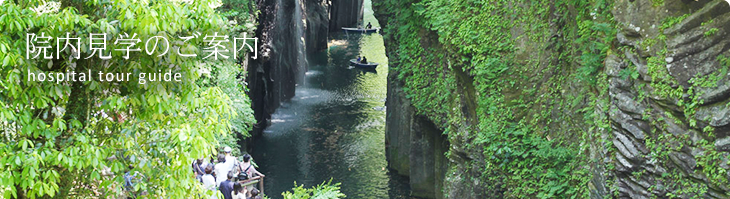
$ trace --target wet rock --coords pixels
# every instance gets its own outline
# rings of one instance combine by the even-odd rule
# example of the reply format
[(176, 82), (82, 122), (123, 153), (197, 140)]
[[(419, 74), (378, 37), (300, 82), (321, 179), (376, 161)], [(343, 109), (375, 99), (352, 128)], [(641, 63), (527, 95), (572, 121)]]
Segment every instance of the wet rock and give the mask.
[(331, 19), (329, 25), (329, 30), (332, 32), (337, 31), (341, 31), (341, 27), (356, 27), (357, 23), (362, 20), (363, 16), (364, 7), (363, 6), (364, 0), (331, 0), (330, 15)]
[[(667, 173), (690, 174), (687, 178), (699, 184), (701, 189), (708, 189), (707, 194), (699, 196), (683, 195), (678, 197), (725, 198), (729, 188), (717, 187), (700, 173), (696, 159), (705, 153), (705, 149), (696, 145), (705, 139), (709, 139), (702, 129), (707, 126), (716, 127), (717, 140), (709, 140), (719, 150), (730, 151), (730, 116), (726, 107), (730, 97), (730, 82), (728, 77), (721, 78), (717, 87), (701, 88), (695, 87), (694, 91), (701, 94), (702, 103), (693, 104), (693, 109), (684, 110), (694, 97), (686, 92), (678, 97), (658, 92), (649, 72), (648, 59), (654, 57), (661, 66), (659, 70), (670, 74), (670, 80), (662, 83), (667, 84), (673, 89), (683, 88), (685, 92), (692, 84), (691, 78), (704, 77), (719, 71), (721, 67), (716, 58), (720, 55), (730, 56), (730, 23), (730, 6), (721, 1), (665, 0), (663, 4), (656, 5), (651, 1), (613, 0), (612, 13), (618, 29), (616, 35), (617, 42), (612, 44), (612, 51), (605, 60), (603, 72), (608, 76), (608, 91), (599, 100), (610, 100), (607, 105), (599, 104), (594, 112), (603, 120), (610, 119), (610, 130), (595, 132), (610, 141), (611, 147), (590, 147), (591, 159), (604, 160), (597, 164), (615, 164), (615, 170), (602, 170), (600, 166), (590, 165), (594, 176), (590, 184), (591, 198), (611, 197), (610, 192), (618, 190), (618, 198), (668, 198), (667, 192), (677, 192), (681, 187), (663, 177)], [(474, 140), (450, 134), (450, 145), (448, 163), (452, 169), (443, 182), (449, 198), (501, 198), (507, 188), (497, 180), (487, 182), (483, 177), (486, 170), (480, 156), (483, 152), (464, 149)], [(423, 147), (430, 145), (410, 126), (419, 126), (414, 123), (415, 114), (403, 112), (393, 117), (389, 104), (389, 119), (401, 118), (386, 135), (391, 147), (396, 145), (394, 140), (407, 137), (420, 142), (410, 142), (409, 155), (420, 154), (418, 158), (408, 158), (409, 168), (429, 171), (431, 166), (415, 163), (430, 158), (423, 155)], [(551, 58), (550, 45), (532, 44), (516, 37), (515, 45), (520, 58), (535, 54), (535, 49)], [(392, 27), (402, 25), (395, 21), (397, 8), (376, 8), (378, 19)], [(675, 148), (682, 146), (682, 151), (672, 151), (668, 156), (653, 153), (657, 146), (647, 146), (649, 140)], [(399, 40), (391, 34), (383, 34), (389, 56), (398, 57), (396, 44)], [(670, 17), (675, 18), (687, 14), (687, 18), (666, 29), (660, 28)], [(622, 78), (622, 71), (634, 69), (640, 74), (638, 79)], [(464, 120), (475, 119), (465, 117), (473, 114), (456, 108), (454, 114), (465, 115)], [(438, 47), (437, 42), (423, 38), (421, 44)], [(468, 75), (459, 78), (456, 86), (465, 86), (462, 81), (470, 82)], [(458, 88), (455, 96), (464, 97), (468, 89)], [(528, 34), (518, 27), (513, 29), (511, 34)], [(467, 129), (450, 130), (465, 134), (474, 133)], [(697, 124), (691, 126), (687, 117), (695, 117)], [(714, 27), (718, 32), (711, 35), (704, 34)], [(459, 99), (453, 103), (470, 104), (467, 100)], [(566, 121), (554, 120), (553, 124), (566, 125)], [(572, 88), (564, 87), (563, 94), (570, 94)], [(397, 133), (404, 137), (395, 138), (391, 133)], [(392, 160), (391, 164), (406, 161), (402, 160)], [(552, 63), (548, 58), (539, 62)], [(404, 157), (388, 154), (389, 158)], [(463, 129), (463, 124), (451, 124)], [(614, 183), (601, 184), (608, 179)], [(695, 115), (684, 115), (695, 110)], [(478, 190), (488, 186), (491, 190)], [(486, 174), (492, 177), (501, 174)], [(560, 37), (559, 31), (553, 36)], [(409, 175), (413, 175), (414, 170), (410, 170)], [(557, 110), (563, 113), (570, 110)], [(701, 25), (710, 20), (714, 22)], [(418, 179), (424, 176), (414, 175)]]
[(389, 168), (394, 169), (398, 174), (406, 176), (410, 174), (410, 134), (413, 118), (415, 118), (415, 110), (411, 105), (409, 100), (405, 98), (405, 94), (399, 81), (393, 81), (394, 77), (394, 73), (389, 75), (388, 88), (386, 103), (386, 110), (387, 114), (386, 123), (386, 133), (385, 137), (386, 153), (386, 157), (388, 161)]
[(618, 186), (620, 191), (620, 196), (628, 197), (633, 198), (648, 199), (651, 194), (644, 188), (629, 178), (621, 178)]
[(328, 5), (326, 1), (312, 0), (306, 0), (305, 6), (306, 6), (305, 10), (306, 30), (306, 49), (308, 50), (308, 54), (323, 50), (327, 48), (327, 41), (329, 29), (330, 18), (328, 10)]
[(691, 156), (687, 154), (680, 152), (673, 152), (669, 154), (670, 159), (677, 165), (681, 167), (684, 171), (692, 171), (695, 169), (696, 165), (696, 160)]
[(714, 105), (709, 107), (703, 107), (699, 108), (695, 116), (696, 119), (704, 121), (709, 121), (709, 124), (714, 127), (721, 127), (730, 124), (730, 107), (723, 104)]
[(620, 133), (615, 133), (616, 139), (613, 140), (614, 146), (618, 149), (620, 153), (630, 160), (636, 160), (639, 155), (641, 155), (641, 154), (634, 143), (627, 137), (624, 135)]
[(634, 54), (629, 51), (625, 51), (625, 55), (631, 63), (635, 66), (637, 71), (640, 75), (641, 76), (643, 81), (651, 81), (651, 77), (652, 76), (648, 75), (648, 70), (646, 60), (640, 58), (639, 55)]
[(617, 156), (616, 154), (616, 158), (620, 164), (618, 165), (619, 167), (618, 169), (621, 171), (627, 172), (632, 171), (632, 170), (634, 167), (634, 165), (625, 158), (622, 154), (618, 154)]
[[(259, 122), (254, 127), (252, 134), (253, 138), (260, 135), (263, 129), (268, 126), (267, 122), (282, 102), (294, 97), (296, 85), (303, 82), (304, 74), (308, 69), (306, 56), (310, 53), (325, 49), (327, 45), (328, 30), (332, 27), (330, 22), (341, 23), (354, 23), (357, 19), (362, 18), (362, 12), (351, 12), (351, 10), (362, 10), (363, 0), (345, 1), (334, 1), (330, 6), (330, 1), (314, 0), (262, 0), (257, 2), (257, 7), (260, 12), (258, 19), (258, 26), (256, 32), (261, 44), (260, 58), (255, 60), (248, 60), (248, 77), (246, 78), (255, 118)], [(332, 8), (334, 4), (343, 8)]]
[(611, 77), (618, 77), (621, 70), (626, 67), (626, 64), (617, 56), (613, 54), (607, 57), (605, 61), (606, 73), (608, 75)]
[(683, 126), (678, 125), (677, 122), (672, 119), (665, 119), (664, 122), (666, 125), (666, 132), (670, 133), (677, 136), (685, 134), (687, 131), (685, 127)]
[[(704, 149), (696, 146), (704, 138), (703, 128), (708, 125), (716, 128), (715, 135), (720, 138), (713, 141), (716, 149), (730, 151), (730, 140), (726, 135), (730, 126), (730, 107), (726, 106), (730, 97), (727, 74), (721, 74), (717, 87), (695, 88), (703, 102), (696, 105), (694, 117), (697, 121), (697, 126), (691, 126), (685, 115), (685, 107), (679, 103), (681, 99), (685, 105), (693, 96), (686, 94), (678, 98), (667, 97), (657, 94), (657, 89), (651, 86), (652, 80), (648, 74), (647, 58), (657, 56), (661, 51), (661, 42), (652, 46), (641, 46), (645, 41), (655, 39), (663, 33), (651, 24), (662, 24), (662, 20), (687, 14), (686, 19), (665, 30), (667, 54), (660, 60), (666, 63), (666, 71), (676, 83), (669, 83), (672, 88), (676, 88), (693, 86), (693, 77), (705, 77), (721, 70), (717, 57), (721, 55), (730, 55), (730, 36), (725, 28), (730, 27), (730, 5), (721, 1), (692, 1), (668, 0), (661, 6), (654, 6), (648, 1), (617, 1), (613, 13), (620, 29), (617, 38), (620, 44), (625, 46), (621, 52), (624, 60), (611, 60), (612, 64), (628, 61), (633, 65), (642, 77), (628, 88), (624, 83), (614, 81), (609, 83), (611, 99), (610, 119), (617, 123), (612, 125), (615, 137), (613, 143), (618, 151), (616, 155), (617, 176), (620, 196), (635, 198), (665, 197), (667, 192), (675, 192), (676, 187), (664, 186), (675, 182), (662, 181), (661, 174), (671, 171), (687, 174), (690, 179), (703, 183), (711, 190), (701, 197), (712, 198), (726, 198), (723, 192), (730, 191), (723, 187), (714, 187), (697, 167), (696, 157), (704, 155)], [(658, 135), (671, 135), (670, 139), (664, 139), (662, 143), (674, 148), (682, 146), (682, 150), (671, 152), (667, 158), (644, 156), (648, 152), (646, 143), (632, 139), (650, 138)], [(635, 100), (636, 93), (644, 93), (648, 98), (642, 101)], [(647, 191), (647, 184), (661, 186), (651, 192)], [(650, 127), (648, 122), (643, 122), (636, 115), (653, 120)], [(717, 28), (717, 33), (712, 35), (705, 34), (709, 29)], [(634, 177), (632, 172), (645, 171), (641, 176)], [(607, 66), (607, 74), (613, 75), (613, 71)], [(704, 23), (712, 19), (713, 23)]]
[(715, 144), (716, 150), (721, 151), (730, 151), (730, 137), (726, 137), (726, 138), (719, 139), (715, 141)]
[(386, 151), (386, 157), (388, 161), (389, 168), (393, 169), (400, 175), (408, 176), (413, 196), (428, 198), (440, 198), (444, 195), (442, 192), (449, 162), (443, 154), (449, 150), (449, 145), (447, 140), (441, 131), (430, 121), (425, 117), (417, 115), (414, 109), (402, 88), (402, 84), (396, 79), (395, 73), (391, 73), (389, 76), (386, 106), (387, 111), (385, 139)]
[[(640, 114), (644, 114), (645, 106), (642, 104), (637, 103), (637, 102), (633, 99), (637, 97), (629, 94), (630, 93), (624, 92), (620, 92), (613, 94), (611, 95), (617, 103), (618, 108), (624, 112), (632, 113), (642, 115)], [(627, 121), (629, 117), (627, 116), (626, 117), (622, 117), (622, 118), (626, 118)]]

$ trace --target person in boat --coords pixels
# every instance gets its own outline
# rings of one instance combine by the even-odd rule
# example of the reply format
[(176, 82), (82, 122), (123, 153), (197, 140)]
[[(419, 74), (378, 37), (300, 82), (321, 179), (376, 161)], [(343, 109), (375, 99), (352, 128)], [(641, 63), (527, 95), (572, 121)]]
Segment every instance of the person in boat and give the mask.
[(362, 60), (360, 60), (360, 63), (364, 64), (368, 64), (368, 62), (366, 58), (366, 57), (363, 56)]
[(361, 56), (357, 56), (357, 62), (360, 62), (361, 60)]
[(370, 22), (368, 22), (367, 26), (366, 24), (366, 29), (372, 29), (372, 26)]

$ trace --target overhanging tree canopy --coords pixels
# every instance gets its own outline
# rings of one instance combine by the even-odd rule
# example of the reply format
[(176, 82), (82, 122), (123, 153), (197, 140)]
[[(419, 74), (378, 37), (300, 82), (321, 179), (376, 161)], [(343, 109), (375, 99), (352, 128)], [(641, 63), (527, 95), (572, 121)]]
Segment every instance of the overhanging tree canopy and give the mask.
[[(117, 196), (124, 190), (122, 175), (131, 165), (139, 180), (134, 189), (155, 198), (185, 198), (200, 188), (190, 174), (189, 165), (191, 160), (209, 155), (214, 149), (220, 137), (231, 132), (230, 120), (238, 116), (251, 120), (249, 103), (229, 98), (233, 84), (201, 84), (201, 80), (211, 68), (224, 68), (227, 73), (242, 72), (232, 59), (218, 61), (196, 57), (182, 57), (172, 52), (160, 57), (142, 52), (133, 53), (128, 59), (123, 59), (124, 52), (110, 50), (124, 47), (108, 40), (105, 53), (111, 52), (113, 59), (103, 60), (96, 56), (85, 60), (92, 52), (88, 47), (89, 33), (136, 34), (143, 40), (153, 36), (163, 36), (169, 39), (172, 46), (177, 46), (184, 52), (202, 54), (203, 36), (181, 43), (179, 38), (197, 34), (231, 34), (228, 21), (216, 13), (215, 8), (221, 2), (212, 0), (178, 2), (170, 1), (127, 1), (123, 0), (65, 1), (61, 3), (32, 1), (7, 1), (0, 3), (0, 115), (0, 193), (6, 198)], [(95, 78), (91, 81), (62, 83), (26, 81), (28, 73), (64, 72), (69, 70), (135, 74), (168, 71), (184, 74), (181, 82), (149, 82), (141, 85), (137, 81), (119, 82), (102, 82)], [(58, 59), (26, 59), (26, 33), (43, 33), (54, 38), (65, 37), (67, 33), (81, 40), (81, 59), (74, 59), (70, 49), (61, 52)], [(227, 74), (226, 78), (211, 78), (215, 81), (236, 81)], [(237, 93), (241, 99), (248, 100), (238, 86)]]

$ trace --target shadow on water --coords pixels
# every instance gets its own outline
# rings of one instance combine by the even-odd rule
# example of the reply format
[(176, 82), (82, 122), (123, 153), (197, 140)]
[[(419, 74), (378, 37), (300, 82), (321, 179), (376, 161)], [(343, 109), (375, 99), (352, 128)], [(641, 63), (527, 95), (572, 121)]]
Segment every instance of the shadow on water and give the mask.
[[(381, 34), (355, 35), (335, 34), (330, 39), (331, 46), (325, 51), (311, 56), (309, 61), (310, 69), (305, 75), (305, 83), (297, 88), (295, 97), (283, 104), (272, 117), (272, 124), (264, 132), (261, 138), (255, 140), (253, 155), (260, 171), (267, 175), (265, 182), (266, 194), (272, 198), (281, 198), (281, 193), (291, 189), (295, 182), (309, 187), (331, 179), (335, 182), (341, 182), (342, 191), (350, 198), (408, 198), (409, 192), (407, 179), (390, 173), (387, 167), (384, 150), (385, 110), (387, 63)], [(380, 63), (376, 71), (366, 71), (349, 66), (349, 60), (358, 55), (365, 55), (370, 61)]]

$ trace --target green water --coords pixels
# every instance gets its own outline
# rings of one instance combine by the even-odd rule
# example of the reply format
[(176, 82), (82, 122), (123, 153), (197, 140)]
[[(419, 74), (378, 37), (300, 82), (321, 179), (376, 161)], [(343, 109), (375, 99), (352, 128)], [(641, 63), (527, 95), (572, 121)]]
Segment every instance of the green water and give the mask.
[[(259, 171), (266, 173), (265, 186), (266, 194), (272, 198), (281, 198), (281, 193), (291, 189), (295, 181), (308, 187), (331, 179), (335, 182), (341, 182), (342, 191), (350, 198), (407, 198), (409, 192), (406, 178), (389, 173), (384, 152), (385, 109), (384, 105), (387, 91), (386, 78), (388, 70), (382, 36), (378, 34), (363, 35), (338, 33), (331, 36), (328, 50), (311, 56), (309, 60), (309, 70), (305, 76), (305, 83), (297, 87), (295, 97), (282, 105), (272, 117), (272, 125), (265, 130), (262, 137), (256, 140), (253, 156), (260, 167)], [(354, 58), (358, 55), (366, 56), (370, 62), (380, 63), (375, 72), (349, 66), (349, 60)], [(366, 1), (366, 20), (372, 22), (374, 27), (380, 27), (372, 15), (369, 1)]]

